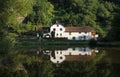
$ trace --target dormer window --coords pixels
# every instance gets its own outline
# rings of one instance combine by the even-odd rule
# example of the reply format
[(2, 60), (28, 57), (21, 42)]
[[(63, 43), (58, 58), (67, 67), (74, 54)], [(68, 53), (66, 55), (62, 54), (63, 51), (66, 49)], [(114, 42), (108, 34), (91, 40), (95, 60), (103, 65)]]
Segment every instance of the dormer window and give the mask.
[(58, 27), (59, 27), (58, 23), (57, 26)]

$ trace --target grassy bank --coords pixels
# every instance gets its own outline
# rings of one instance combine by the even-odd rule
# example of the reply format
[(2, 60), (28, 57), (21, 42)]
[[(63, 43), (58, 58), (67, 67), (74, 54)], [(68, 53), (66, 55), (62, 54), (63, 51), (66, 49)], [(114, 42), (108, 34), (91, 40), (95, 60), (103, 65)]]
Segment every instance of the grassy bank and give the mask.
[(49, 41), (45, 40), (47, 41), (20, 41), (16, 43), (16, 45), (23, 46), (48, 46), (52, 45), (53, 46), (59, 46), (57, 45), (61, 46), (60, 45), (68, 46), (72, 46), (75, 45), (73, 46), (78, 45), (84, 45), (82, 46), (87, 45), (90, 43), (87, 41), (55, 41), (53, 40)]
[(35, 40), (37, 41), (17, 41), (16, 45), (23, 46), (89, 46), (87, 45), (92, 46), (108, 46), (108, 47), (112, 46), (119, 47), (120, 46), (120, 42), (104, 42), (90, 41), (83, 41), (69, 40), (62, 40), (64, 41), (58, 40), (59, 41), (55, 40), (47, 40), (41, 41)]
[(97, 42), (97, 46), (113, 46), (120, 47), (120, 41), (115, 41), (117, 42)]
[(41, 42), (37, 41), (17, 41), (16, 44), (18, 46), (37, 46), (41, 45)]

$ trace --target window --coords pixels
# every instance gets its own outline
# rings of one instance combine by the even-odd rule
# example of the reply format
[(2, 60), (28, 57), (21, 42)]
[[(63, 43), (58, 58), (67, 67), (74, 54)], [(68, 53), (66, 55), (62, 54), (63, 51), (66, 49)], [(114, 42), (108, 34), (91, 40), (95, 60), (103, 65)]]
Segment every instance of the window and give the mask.
[(61, 56), (60, 59), (63, 59)]
[(62, 54), (62, 52), (59, 53)]
[(62, 36), (62, 33), (59, 35)]
[(74, 40), (75, 40), (75, 37), (71, 38)]
[(57, 26), (58, 27), (59, 27), (58, 23)]
[(71, 32), (69, 32), (69, 35), (71, 35)]
[(81, 34), (81, 32), (78, 33)]
[(89, 32), (84, 32), (86, 34)]
[(84, 40), (86, 40), (86, 36), (82, 36), (84, 37)]
[(57, 29), (53, 28), (53, 32), (54, 31)]
[(60, 31), (62, 31), (62, 28), (60, 28)]
[(56, 62), (59, 63), (59, 61)]
[(82, 39), (82, 36), (79, 36), (79, 39)]
[(57, 59), (55, 57), (52, 58)]
[(58, 36), (58, 33), (55, 35)]
[(75, 48), (73, 48), (73, 51), (75, 51)]

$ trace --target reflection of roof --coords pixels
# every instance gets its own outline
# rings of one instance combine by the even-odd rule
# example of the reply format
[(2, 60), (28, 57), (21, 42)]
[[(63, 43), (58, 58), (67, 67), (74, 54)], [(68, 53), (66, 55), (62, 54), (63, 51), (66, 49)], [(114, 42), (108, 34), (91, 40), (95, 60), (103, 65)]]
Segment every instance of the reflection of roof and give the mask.
[[(50, 50), (52, 51), (47, 50), (50, 52), (46, 53), (50, 56), (50, 60), (54, 63), (60, 63), (64, 61), (81, 61), (79, 60), (84, 61), (88, 61), (92, 60), (92, 59), (96, 54), (97, 53), (99, 52), (95, 49), (89, 49), (88, 47), (84, 48), (83, 47), (79, 48), (76, 47), (74, 51), (72, 48), (68, 48), (67, 50), (57, 50), (59, 51), (55, 50), (57, 51), (52, 50), (54, 51)], [(79, 51), (82, 49), (84, 51)]]
[(89, 26), (83, 26), (81, 27), (65, 27), (65, 32), (89, 32), (93, 31), (93, 28)]
[(66, 61), (77, 61), (82, 60), (83, 61), (87, 61), (91, 60), (92, 56), (88, 55), (84, 56), (80, 55), (70, 55), (72, 56), (68, 55), (66, 57)]
[(66, 61), (80, 61), (78, 60), (86, 61), (90, 61), (96, 54), (96, 52), (94, 50), (91, 55), (65, 55), (66, 59)]

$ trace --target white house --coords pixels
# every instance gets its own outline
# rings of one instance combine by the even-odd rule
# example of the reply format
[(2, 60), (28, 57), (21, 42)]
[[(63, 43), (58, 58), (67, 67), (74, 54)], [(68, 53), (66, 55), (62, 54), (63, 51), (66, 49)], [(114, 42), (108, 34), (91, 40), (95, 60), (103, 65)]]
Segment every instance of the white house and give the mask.
[[(50, 60), (54, 63), (61, 63), (65, 61), (80, 61), (78, 60), (88, 61), (92, 59), (96, 54), (97, 52), (98, 54), (98, 50), (89, 48), (90, 47), (79, 47), (81, 48), (77, 47), (79, 48), (69, 48), (66, 50), (55, 50), (54, 52), (46, 50), (44, 53), (45, 54), (49, 55), (50, 56)], [(53, 55), (54, 53), (54, 57)]]
[(96, 39), (98, 38), (98, 34), (96, 34), (92, 27), (88, 26), (76, 27), (64, 27), (63, 25), (59, 24), (55, 24), (50, 27), (50, 32), (54, 31), (55, 33), (55, 38), (67, 38), (69, 40), (89, 40), (93, 38)]

